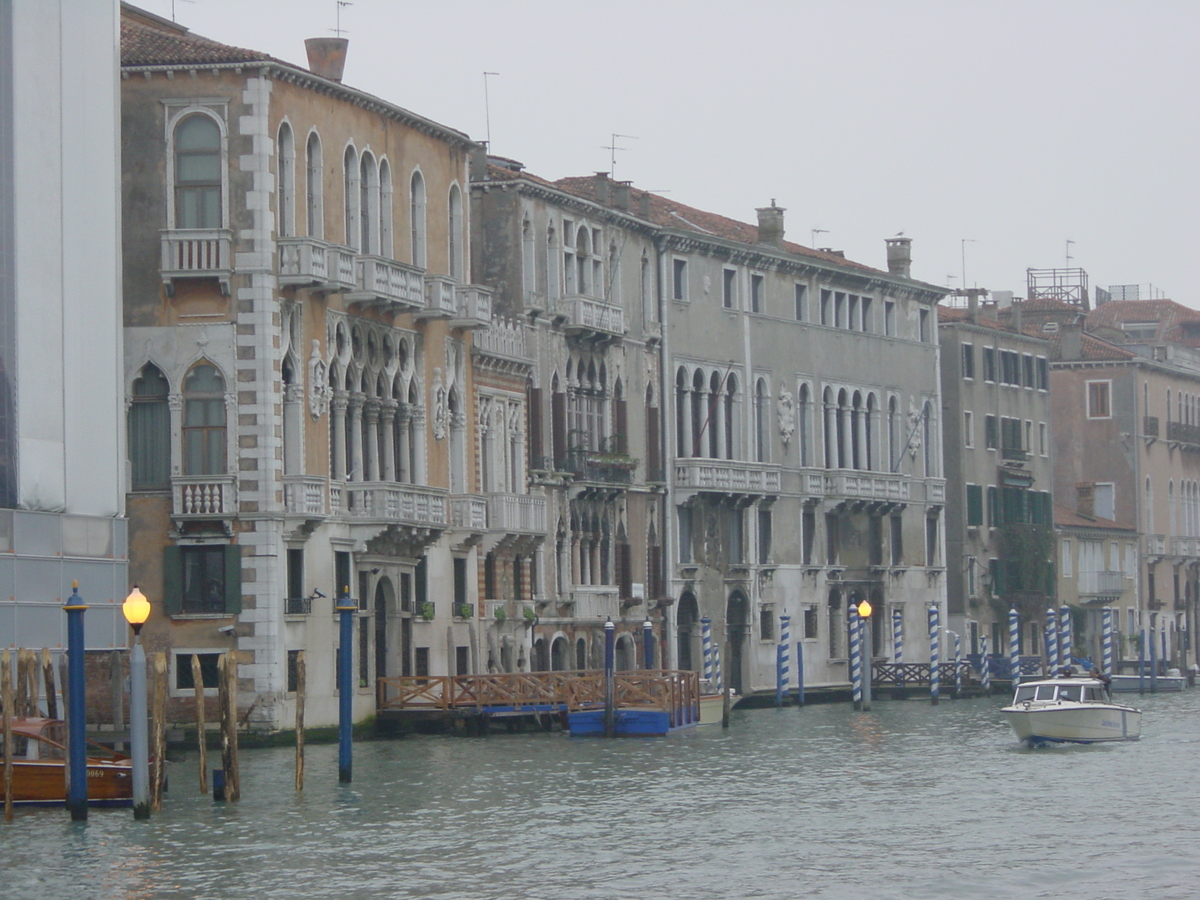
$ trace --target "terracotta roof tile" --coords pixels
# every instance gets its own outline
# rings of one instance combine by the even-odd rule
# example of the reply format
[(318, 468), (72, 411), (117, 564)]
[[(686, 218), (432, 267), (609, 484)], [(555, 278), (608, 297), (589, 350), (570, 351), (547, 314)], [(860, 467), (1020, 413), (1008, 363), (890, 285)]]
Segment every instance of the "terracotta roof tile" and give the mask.
[(1133, 323), (1145, 324), (1157, 323), (1157, 331), (1153, 343), (1175, 343), (1195, 347), (1200, 346), (1200, 311), (1189, 308), (1171, 300), (1108, 301), (1089, 313), (1087, 317), (1087, 328), (1094, 331), (1103, 328), (1121, 329), (1123, 325)]
[(128, 66), (175, 65), (279, 61), (267, 54), (223, 44), (185, 31), (154, 27), (142, 20), (135, 21), (124, 15), (121, 22), (121, 65)]
[(1078, 514), (1077, 510), (1055, 503), (1054, 508), (1054, 523), (1059, 526), (1079, 528), (1092, 528), (1124, 531), (1132, 533), (1138, 531), (1134, 527), (1121, 524), (1114, 520), (1098, 517), (1086, 518)]

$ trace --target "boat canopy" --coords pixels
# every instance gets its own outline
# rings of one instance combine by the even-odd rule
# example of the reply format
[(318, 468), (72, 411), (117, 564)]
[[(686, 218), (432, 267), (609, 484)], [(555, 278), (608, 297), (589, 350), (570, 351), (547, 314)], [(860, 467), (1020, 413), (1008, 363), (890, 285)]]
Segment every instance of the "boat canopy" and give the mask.
[(1107, 690), (1100, 682), (1073, 683), (1042, 682), (1019, 685), (1015, 693), (1014, 702), (1037, 701), (1110, 702)]

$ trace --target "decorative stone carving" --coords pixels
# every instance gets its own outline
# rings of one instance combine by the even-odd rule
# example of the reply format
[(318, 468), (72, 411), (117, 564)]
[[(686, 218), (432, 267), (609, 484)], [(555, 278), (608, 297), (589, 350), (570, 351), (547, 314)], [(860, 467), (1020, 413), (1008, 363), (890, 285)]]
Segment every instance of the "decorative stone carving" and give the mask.
[(778, 409), (779, 430), (783, 444), (786, 448), (795, 430), (795, 408), (794, 397), (790, 390), (785, 385), (780, 387), (779, 398), (777, 403)]
[(332, 393), (328, 378), (328, 366), (320, 355), (319, 343), (318, 339), (313, 339), (311, 352), (308, 365), (309, 391), (309, 409), (311, 417), (315, 420), (319, 419), (328, 409)]
[(433, 411), (432, 429), (435, 440), (443, 440), (447, 435), (447, 430), (449, 423), (449, 411), (447, 401), (447, 390), (443, 378), (441, 367), (435, 367), (431, 389), (431, 403)]

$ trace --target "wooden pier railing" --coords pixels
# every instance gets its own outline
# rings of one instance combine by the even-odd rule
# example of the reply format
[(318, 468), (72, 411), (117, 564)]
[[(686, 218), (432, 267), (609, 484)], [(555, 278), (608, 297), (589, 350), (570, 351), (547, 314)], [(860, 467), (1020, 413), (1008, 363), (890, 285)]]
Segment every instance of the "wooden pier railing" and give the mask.
[[(523, 711), (576, 710), (604, 705), (605, 676), (602, 670), (576, 670), (572, 671), (530, 672), (453, 676), (404, 676), (377, 678), (377, 708), (382, 709), (459, 709)], [(695, 671), (659, 670), (618, 671), (614, 677), (614, 702), (618, 708), (648, 708), (668, 711), (681, 723), (699, 712), (699, 677)]]

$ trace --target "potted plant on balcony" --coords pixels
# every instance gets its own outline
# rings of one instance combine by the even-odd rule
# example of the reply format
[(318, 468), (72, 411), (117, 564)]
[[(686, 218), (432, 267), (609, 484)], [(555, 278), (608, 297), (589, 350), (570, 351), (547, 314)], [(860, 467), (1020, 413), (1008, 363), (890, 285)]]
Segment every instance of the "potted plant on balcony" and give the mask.
[(472, 614), (472, 608), (470, 603), (459, 603), (455, 608), (455, 615), (464, 619), (471, 618)]
[(435, 615), (435, 606), (433, 602), (429, 601), (423, 601), (418, 608), (418, 613), (420, 617), (428, 621), (432, 621)]
[(530, 606), (525, 606), (523, 609), (523, 616), (527, 623), (532, 624), (537, 620), (538, 616), (534, 608)]
[(493, 614), (494, 620), (498, 623), (504, 622), (507, 618), (507, 613), (504, 607), (500, 606), (495, 609)]

